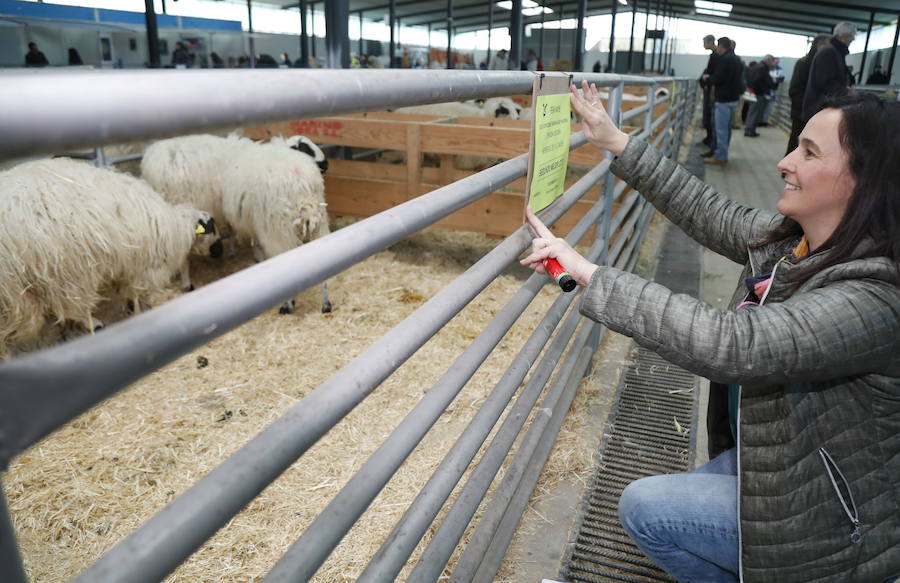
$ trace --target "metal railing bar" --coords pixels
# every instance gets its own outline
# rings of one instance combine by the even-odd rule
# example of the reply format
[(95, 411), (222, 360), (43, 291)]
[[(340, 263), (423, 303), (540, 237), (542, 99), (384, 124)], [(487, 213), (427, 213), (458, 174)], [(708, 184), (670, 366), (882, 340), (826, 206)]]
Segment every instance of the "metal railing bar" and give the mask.
[(4, 490), (0, 484), (0, 579), (5, 583), (28, 583), (29, 580), (24, 570), (24, 565), (16, 543), (16, 537)]
[[(586, 346), (590, 334), (596, 329), (598, 343), (600, 335), (606, 329), (589, 320), (580, 333), (585, 332), (584, 343), (579, 336), (573, 343), (573, 350), (580, 346), (581, 358), (586, 359), (583, 365), (580, 361), (574, 365), (574, 372), (564, 379), (566, 385), (563, 399), (551, 400), (550, 395), (545, 398), (544, 407), (553, 410), (553, 417), (544, 429), (539, 429), (546, 417), (536, 417), (495, 495), (482, 517), (450, 579), (451, 583), (458, 581), (478, 581), (491, 582), (502, 561), (506, 550), (556, 438), (564, 417), (570, 406), (577, 388), (597, 346)], [(529, 441), (532, 431), (540, 436), (535, 444)], [(615, 263), (615, 267), (622, 267), (623, 259), (619, 258)], [(526, 465), (523, 471), (519, 465)]]
[(627, 121), (642, 114), (650, 109), (650, 105), (649, 103), (639, 107), (634, 108), (623, 114), (622, 119), (623, 122)]
[[(119, 142), (161, 137), (232, 126), (384, 109), (401, 106), (530, 93), (534, 74), (526, 71), (384, 70), (265, 70), (255, 69), (238, 71), (207, 70), (185, 71), (85, 71), (35, 74), (7, 73), (0, 75), (3, 85), (11, 90), (0, 93), (0, 111), (18, 112), (4, 121), (4, 130), (0, 135), (0, 159)], [(644, 77), (578, 73), (574, 78), (589, 80), (603, 86), (626, 82), (635, 86), (651, 83)], [(170, 107), (173, 86), (178, 88), (178, 107)], [(58, 87), (66, 90), (48, 91), (46, 87)]]
[[(570, 312), (524, 387), (492, 440), (419, 559), (408, 579), (412, 581), (434, 582), (438, 579), (463, 533), (484, 497), (499, 469), (528, 418), (546, 383), (557, 366), (560, 358), (582, 318), (577, 308)], [(597, 239), (586, 257), (594, 262), (605, 248), (605, 242)], [(580, 352), (580, 347), (573, 348), (574, 353)]]
[[(531, 276), (478, 336), (379, 447), (279, 560), (266, 577), (265, 581), (306, 581), (313, 575), (406, 459), (487, 356), (546, 282), (545, 276)], [(602, 162), (571, 187), (586, 192), (607, 172), (608, 164)], [(583, 236), (602, 209), (597, 203), (574, 229), (570, 237)]]
[[(319, 386), (245, 445), (76, 577), (75, 582), (118, 581), (119, 570), (127, 568), (132, 582), (159, 581), (189, 555), (348, 413), (472, 299), (530, 244), (530, 237), (523, 226), (343, 368)], [(544, 212), (544, 219), (551, 225), (589, 189), (588, 179), (578, 182)], [(608, 170), (608, 164), (601, 164), (591, 171), (600, 176)], [(572, 141), (573, 146), (583, 140), (582, 136)]]
[[(522, 370), (521, 363), (537, 356), (553, 329), (545, 322), (552, 312), (558, 310), (555, 302), (543, 320), (536, 328), (485, 402), (392, 531), (360, 576), (357, 581), (390, 581), (396, 576), (470, 462), (526, 374), (530, 364)], [(572, 245), (584, 236), (594, 219), (586, 214), (566, 239)], [(593, 206), (600, 207), (604, 204), (602, 198)], [(552, 326), (563, 316), (560, 312)], [(472, 434), (476, 426), (480, 433)], [(601, 166), (609, 164), (605, 159)], [(563, 295), (557, 302), (565, 300)]]
[[(80, 337), (70, 342), (0, 364), (0, 408), (7, 413), (0, 418), (0, 467), (5, 467), (9, 459), (98, 402), (189, 351), (208, 342), (291, 297), (500, 188), (525, 174), (528, 156), (524, 154), (436, 190), (217, 281), (103, 330), (100, 334)], [(581, 132), (572, 135), (569, 148), (576, 148), (587, 142)], [(37, 409), (32, 404), (37, 401), (48, 404)]]
[[(450, 582), (468, 582), (481, 562), (484, 552), (491, 542), (513, 496), (518, 490), (527, 468), (531, 466), (537, 447), (541, 440), (548, 438), (551, 445), (555, 440), (555, 434), (549, 435), (544, 434), (548, 423), (556, 413), (562, 393), (577, 379), (575, 386), (581, 381), (587, 363), (581, 363), (585, 347), (594, 322), (582, 318), (580, 328), (550, 388), (544, 397), (527, 431), (495, 492), (494, 496), (481, 518), (450, 578)], [(583, 368), (579, 370), (578, 364), (584, 364)], [(585, 361), (590, 362), (590, 353)]]
[[(574, 398), (578, 387), (588, 368), (595, 350), (590, 346), (585, 346), (574, 366), (562, 396), (553, 407), (553, 413), (523, 474), (518, 487), (510, 501), (475, 573), (470, 580), (474, 582), (493, 583), (526, 506), (554, 444), (562, 424)], [(593, 329), (603, 329), (598, 325), (591, 322)]]

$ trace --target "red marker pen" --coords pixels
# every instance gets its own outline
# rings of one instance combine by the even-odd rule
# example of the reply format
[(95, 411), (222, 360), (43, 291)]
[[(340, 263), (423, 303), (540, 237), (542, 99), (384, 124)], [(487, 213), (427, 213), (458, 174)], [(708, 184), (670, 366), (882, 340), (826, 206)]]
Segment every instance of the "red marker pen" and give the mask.
[(552, 258), (547, 258), (541, 262), (547, 271), (555, 280), (564, 292), (570, 292), (576, 288), (577, 284), (573, 277), (566, 271), (556, 259)]

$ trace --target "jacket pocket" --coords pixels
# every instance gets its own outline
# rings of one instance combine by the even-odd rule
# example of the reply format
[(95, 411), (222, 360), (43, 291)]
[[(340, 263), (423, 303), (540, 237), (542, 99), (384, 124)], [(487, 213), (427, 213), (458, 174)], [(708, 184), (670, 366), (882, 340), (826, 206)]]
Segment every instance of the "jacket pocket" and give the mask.
[(857, 507), (853, 498), (849, 483), (841, 471), (828, 452), (823, 448), (818, 448), (818, 452), (822, 460), (838, 499), (847, 517), (851, 524), (850, 541), (853, 545), (859, 543), (861, 539), (859, 515)]

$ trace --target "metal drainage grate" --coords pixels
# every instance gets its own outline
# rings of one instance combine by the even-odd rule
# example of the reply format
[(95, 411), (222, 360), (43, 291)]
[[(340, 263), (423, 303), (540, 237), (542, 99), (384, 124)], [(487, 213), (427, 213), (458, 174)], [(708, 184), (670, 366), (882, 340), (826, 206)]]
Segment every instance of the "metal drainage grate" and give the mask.
[(691, 454), (690, 434), (694, 412), (695, 376), (667, 362), (652, 352), (638, 347), (633, 364), (626, 371), (610, 418), (609, 429), (600, 446), (599, 466), (591, 487), (583, 503), (578, 531), (568, 550), (568, 558), (563, 567), (563, 580), (590, 583), (616, 581), (636, 582), (673, 581), (670, 577), (653, 565), (630, 540), (619, 523), (617, 512), (618, 499), (627, 484), (643, 476), (687, 471)]
[[(575, 537), (570, 543), (561, 571), (562, 580), (589, 583), (620, 581), (639, 583), (674, 580), (654, 566), (631, 541), (620, 525), (617, 512), (618, 501), (622, 491), (628, 483), (645, 476), (687, 471), (693, 457), (691, 433), (694, 422), (697, 377), (663, 359), (649, 350), (637, 348), (633, 362), (623, 376), (598, 455), (598, 466), (590, 489), (583, 502)], [(674, 226), (670, 226), (665, 236), (655, 280), (677, 293), (697, 294), (699, 290), (701, 257), (700, 247)]]

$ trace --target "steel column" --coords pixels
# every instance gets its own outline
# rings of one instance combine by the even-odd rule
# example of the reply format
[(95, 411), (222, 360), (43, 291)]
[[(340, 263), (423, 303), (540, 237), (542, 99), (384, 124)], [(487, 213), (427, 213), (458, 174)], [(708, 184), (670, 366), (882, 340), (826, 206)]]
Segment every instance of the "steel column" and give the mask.
[(639, 9), (638, 5), (640, 0), (633, 0), (633, 4), (631, 12), (630, 43), (629, 41), (628, 73), (632, 75), (634, 66), (633, 63), (634, 41), (634, 32), (636, 17), (636, 15)]
[(156, 14), (153, 0), (145, 0), (145, 19), (148, 48), (148, 59), (151, 68), (159, 68), (161, 64), (159, 50), (159, 39)]
[(310, 5), (310, 14), (311, 48), (311, 53), (313, 58), (315, 58), (317, 49), (316, 48), (315, 20), (315, 8), (316, 2), (312, 2)]
[(587, 0), (578, 0), (577, 6), (576, 25), (573, 50), (573, 71), (583, 71), (584, 67), (583, 61), (584, 57), (584, 41), (585, 37), (584, 28), (584, 21), (586, 17), (587, 4)]
[(389, 32), (389, 52), (388, 63), (385, 65), (389, 68), (393, 68), (394, 64), (393, 61), (396, 50), (395, 43), (395, 31), (396, 9), (396, 0), (389, 0), (389, 16), (388, 20)]
[(250, 62), (250, 68), (256, 68), (256, 59), (255, 42), (252, 18), (252, 0), (246, 0), (247, 7), (248, 19), (248, 46)]
[[(545, 23), (545, 14), (544, 5), (542, 2), (541, 7), (541, 28), (539, 38), (539, 45), (538, 58), (543, 61), (545, 57), (544, 54)], [(546, 63), (545, 66), (546, 69)]]
[(894, 64), (896, 51), (898, 43), (898, 38), (900, 38), (900, 11), (897, 14), (897, 20), (895, 26), (895, 34), (893, 40), (887, 71), (888, 81), (890, 85), (893, 72), (893, 68)]
[(611, 0), (611, 25), (608, 58), (607, 71), (611, 73), (614, 72), (614, 56), (615, 28), (618, 0)]
[(453, 0), (447, 0), (447, 61), (446, 59), (447, 69), (453, 69), (452, 57), (453, 23)]
[(300, 46), (300, 67), (306, 68), (309, 67), (309, 37), (307, 31), (307, 0), (300, 0), (299, 7), (301, 23)]
[(349, 11), (349, 0), (326, 0), (325, 4), (326, 36), (327, 58), (328, 66), (333, 69), (349, 68), (349, 37), (348, 33)]
[(517, 71), (521, 69), (522, 57), (523, 16), (522, 13), (522, 0), (512, 0), (512, 5), (510, 17), (510, 26), (511, 46), (509, 54), (509, 69)]
[(560, 4), (559, 11), (559, 18), (558, 20), (559, 24), (557, 36), (557, 60), (561, 60), (561, 52), (562, 26), (564, 8), (564, 4)]
[(490, 66), (490, 61), (492, 57), (491, 39), (492, 35), (493, 24), (494, 6), (494, 2), (488, 2), (488, 28), (487, 51), (487, 56), (486, 60), (489, 68)]
[(873, 10), (870, 15), (863, 52), (859, 75), (857, 82), (859, 84), (863, 84), (864, 80), (865, 67), (867, 58), (867, 54), (869, 42), (874, 23), (875, 13)]
[(647, 43), (649, 30), (650, 8), (651, 0), (646, 0), (647, 3), (645, 11), (645, 32), (643, 42), (643, 51), (641, 68), (641, 72), (646, 71), (646, 61)]

